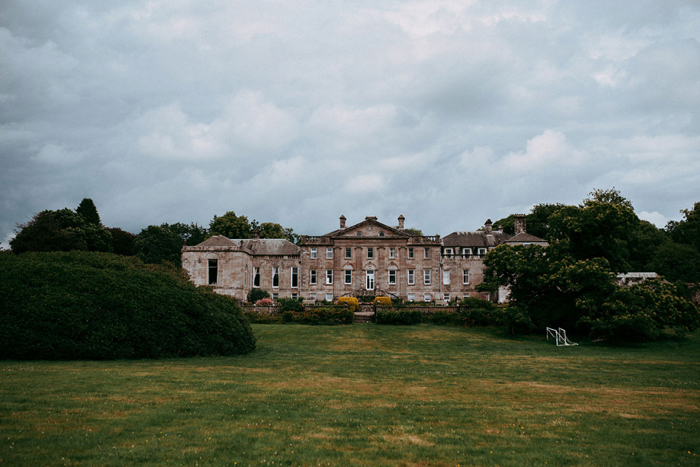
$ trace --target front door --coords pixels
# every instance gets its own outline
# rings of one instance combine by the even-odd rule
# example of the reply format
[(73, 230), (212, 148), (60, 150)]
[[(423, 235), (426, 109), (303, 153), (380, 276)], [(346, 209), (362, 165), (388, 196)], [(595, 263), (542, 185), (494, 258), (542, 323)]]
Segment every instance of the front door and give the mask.
[(367, 270), (366, 273), (366, 289), (369, 290), (374, 290), (374, 270)]

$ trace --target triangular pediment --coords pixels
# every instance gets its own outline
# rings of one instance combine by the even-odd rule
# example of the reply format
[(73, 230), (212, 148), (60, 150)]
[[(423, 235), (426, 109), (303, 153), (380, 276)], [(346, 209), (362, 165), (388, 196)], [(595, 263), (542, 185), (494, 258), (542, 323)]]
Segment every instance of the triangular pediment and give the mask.
[(395, 237), (406, 238), (412, 235), (401, 230), (387, 225), (380, 222), (374, 218), (368, 218), (359, 223), (343, 229), (339, 229), (326, 235), (335, 238), (355, 238), (359, 237), (380, 238), (397, 238)]

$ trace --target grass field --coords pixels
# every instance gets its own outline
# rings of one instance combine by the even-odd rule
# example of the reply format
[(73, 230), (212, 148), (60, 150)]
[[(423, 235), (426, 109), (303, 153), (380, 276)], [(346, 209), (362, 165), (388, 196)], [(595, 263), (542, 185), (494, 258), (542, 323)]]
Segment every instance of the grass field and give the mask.
[(365, 325), (326, 327), (254, 325), (259, 348), (248, 356), (154, 361), (78, 362), (0, 362), (0, 465), (125, 465), (133, 463), (167, 465), (374, 465), (387, 466), (498, 465), (699, 465), (700, 444), (700, 338), (622, 348), (593, 344), (562, 348), (543, 338), (510, 339), (491, 331), (424, 325), (408, 327)]

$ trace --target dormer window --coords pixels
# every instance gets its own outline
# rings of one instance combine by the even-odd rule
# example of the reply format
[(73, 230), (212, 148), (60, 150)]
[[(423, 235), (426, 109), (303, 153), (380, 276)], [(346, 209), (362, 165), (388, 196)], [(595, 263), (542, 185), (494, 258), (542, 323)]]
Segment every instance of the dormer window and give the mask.
[(360, 231), (358, 231), (356, 235), (357, 237), (361, 237), (362, 236), (362, 232)]
[(481, 256), (486, 255), (487, 251), (487, 249), (485, 248), (479, 248), (478, 251), (478, 255)]
[(462, 253), (463, 258), (468, 258), (472, 256), (472, 249), (470, 248), (463, 248)]
[(453, 258), (453, 248), (445, 248), (444, 251), (444, 256), (448, 258)]
[(380, 237), (384, 237), (385, 235), (385, 233), (384, 232), (380, 232), (379, 235)]

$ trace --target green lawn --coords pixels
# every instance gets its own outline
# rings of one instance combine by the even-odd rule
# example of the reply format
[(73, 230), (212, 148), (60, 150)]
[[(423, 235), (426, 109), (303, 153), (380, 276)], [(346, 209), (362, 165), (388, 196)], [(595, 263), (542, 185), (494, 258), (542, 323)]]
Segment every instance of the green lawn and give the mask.
[(562, 348), (543, 338), (511, 339), (491, 331), (425, 325), (406, 327), (367, 325), (338, 326), (254, 325), (259, 347), (253, 354), (237, 357), (149, 361), (84, 362), (0, 362), (0, 465), (125, 465), (134, 463), (166, 465), (356, 465), (405, 466), (452, 465), (698, 465), (700, 446), (700, 338), (622, 348), (593, 344)]

